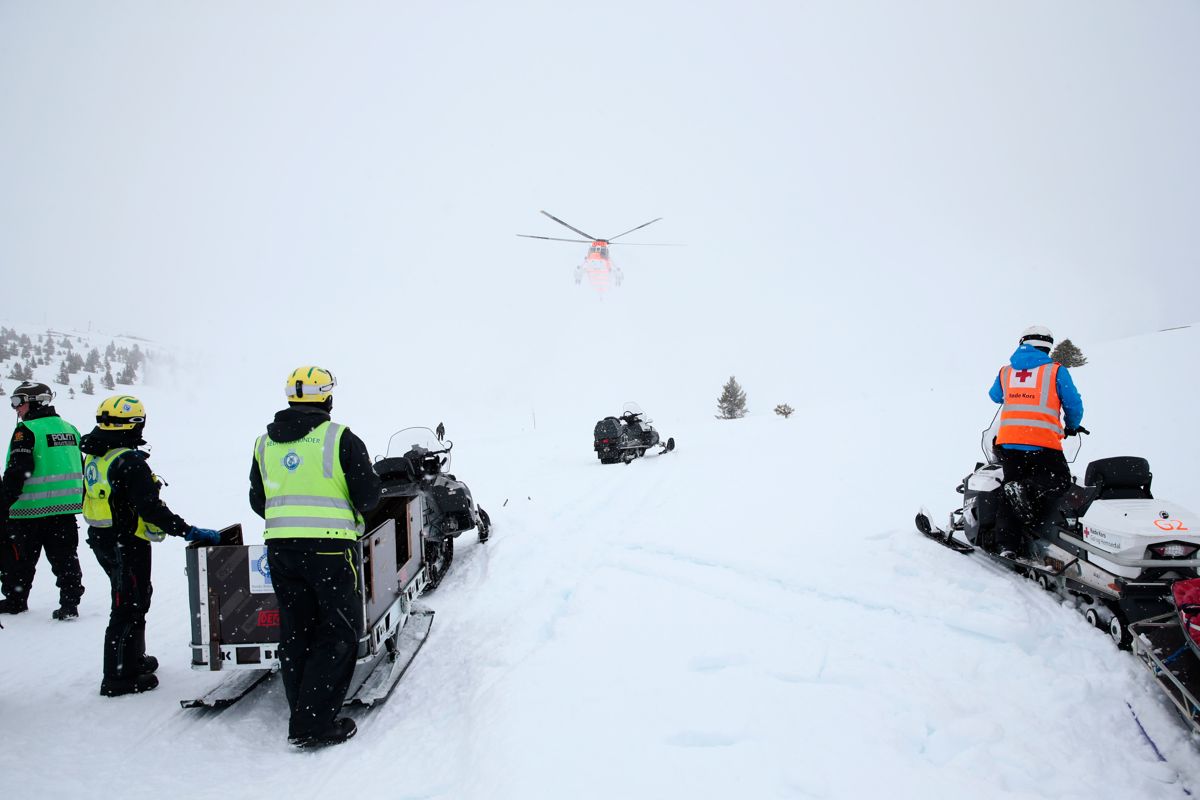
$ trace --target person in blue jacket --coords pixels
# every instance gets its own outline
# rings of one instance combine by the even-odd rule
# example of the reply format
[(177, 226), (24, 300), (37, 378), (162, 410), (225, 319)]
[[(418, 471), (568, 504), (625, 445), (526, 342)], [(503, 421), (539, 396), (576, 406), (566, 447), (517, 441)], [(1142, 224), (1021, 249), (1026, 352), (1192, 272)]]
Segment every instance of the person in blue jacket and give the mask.
[(1071, 485), (1071, 472), (1063, 453), (1062, 439), (1087, 431), (1081, 427), (1084, 410), (1081, 397), (1067, 368), (1054, 362), (1049, 356), (1054, 340), (1049, 328), (1032, 325), (1024, 331), (1008, 364), (999, 371), (989, 393), (992, 400), (1002, 406), (994, 449), (1004, 470), (1004, 501), (998, 512), (995, 547), (1003, 554), (1014, 555), (1022, 551), (1022, 529), (1039, 525)]

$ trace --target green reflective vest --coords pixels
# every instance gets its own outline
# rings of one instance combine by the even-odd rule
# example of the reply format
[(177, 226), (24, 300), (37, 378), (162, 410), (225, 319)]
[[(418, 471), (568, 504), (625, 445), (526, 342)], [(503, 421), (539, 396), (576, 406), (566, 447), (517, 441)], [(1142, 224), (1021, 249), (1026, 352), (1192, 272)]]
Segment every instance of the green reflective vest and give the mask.
[(9, 510), (9, 519), (26, 519), (60, 515), (79, 514), (82, 508), (83, 477), (80, 469), (81, 455), (79, 447), (80, 436), (78, 430), (68, 422), (57, 416), (51, 416), (21, 422), (32, 433), (33, 445), (34, 470), (25, 481), (20, 495)]
[[(131, 448), (114, 448), (101, 456), (87, 455), (84, 461), (84, 476), (85, 492), (82, 507), (83, 516), (88, 525), (97, 528), (111, 528), (113, 524), (112, 512), (110, 503), (112, 490), (108, 475), (112, 463), (122, 454), (131, 452)], [(135, 531), (136, 536), (152, 542), (162, 541), (167, 535), (159, 528), (146, 522), (139, 517)], [(160, 483), (158, 476), (153, 475), (155, 482)]]
[(345, 428), (337, 423), (325, 422), (297, 441), (277, 443), (264, 433), (257, 439), (254, 456), (262, 477), (265, 494), (265, 541), (284, 538), (322, 538), (355, 540), (365, 529), (353, 508), (339, 454), (340, 440)]

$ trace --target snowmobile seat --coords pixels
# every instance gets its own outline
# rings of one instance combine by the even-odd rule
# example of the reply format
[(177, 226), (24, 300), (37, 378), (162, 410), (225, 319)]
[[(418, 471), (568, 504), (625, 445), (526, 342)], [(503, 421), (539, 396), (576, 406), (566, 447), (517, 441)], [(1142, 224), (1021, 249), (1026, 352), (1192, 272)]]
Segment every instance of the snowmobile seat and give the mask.
[(1147, 459), (1139, 457), (1111, 457), (1094, 461), (1088, 465), (1085, 476), (1085, 485), (1099, 487), (1099, 499), (1104, 500), (1129, 499), (1154, 499), (1151, 490), (1152, 475)]

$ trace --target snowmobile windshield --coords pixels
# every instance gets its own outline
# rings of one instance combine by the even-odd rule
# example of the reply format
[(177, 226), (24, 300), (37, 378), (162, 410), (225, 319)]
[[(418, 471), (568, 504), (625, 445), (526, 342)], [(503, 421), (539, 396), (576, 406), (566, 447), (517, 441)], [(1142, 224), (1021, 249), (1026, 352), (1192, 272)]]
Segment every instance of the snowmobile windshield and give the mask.
[(450, 459), (449, 452), (453, 445), (452, 441), (444, 439), (439, 441), (434, 431), (424, 427), (409, 427), (401, 430), (393, 434), (389, 440), (385, 458), (402, 456), (418, 448), (432, 454), (445, 454), (445, 467), (449, 467)]
[(637, 416), (639, 420), (644, 423), (651, 423), (653, 420), (646, 416), (639, 404), (633, 401), (624, 403), (622, 410), (622, 416)]

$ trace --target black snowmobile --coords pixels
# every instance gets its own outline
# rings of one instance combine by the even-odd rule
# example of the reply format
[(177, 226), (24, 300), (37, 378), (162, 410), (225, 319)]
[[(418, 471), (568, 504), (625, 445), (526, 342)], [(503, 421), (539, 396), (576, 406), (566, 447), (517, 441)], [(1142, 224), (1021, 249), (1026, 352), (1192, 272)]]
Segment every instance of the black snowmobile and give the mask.
[(1172, 586), (1176, 581), (1198, 577), (1200, 566), (1200, 531), (1188, 529), (1195, 515), (1173, 503), (1154, 498), (1150, 490), (1151, 474), (1147, 460), (1137, 457), (1113, 457), (1091, 462), (1086, 469), (1084, 485), (1072, 484), (1046, 519), (1036, 521), (1023, 531), (1025, 547), (1010, 558), (996, 552), (998, 511), (1003, 501), (1003, 470), (991, 449), (991, 430), (984, 433), (984, 458), (956, 489), (963, 497), (963, 507), (951, 513), (948, 528), (938, 528), (924, 508), (916, 517), (916, 525), (924, 535), (962, 553), (972, 553), (977, 547), (989, 557), (1037, 581), (1043, 588), (1079, 602), (1079, 609), (1090, 623), (1107, 631), (1117, 645), (1125, 649), (1131, 645), (1130, 625), (1172, 611)]
[(628, 464), (638, 457), (644, 456), (647, 450), (657, 446), (660, 454), (672, 451), (676, 447), (673, 437), (662, 443), (659, 435), (637, 403), (630, 402), (625, 404), (620, 417), (607, 416), (595, 424), (593, 435), (594, 448), (601, 464), (611, 464), (621, 462)]
[[(383, 482), (383, 499), (367, 521), (369, 528), (378, 520), (394, 514), (396, 505), (418, 495), (424, 498), (423, 508), (424, 518), (419, 524), (425, 535), (424, 551), (429, 583), (425, 591), (431, 591), (437, 587), (451, 565), (454, 551), (454, 539), (466, 531), (476, 530), (479, 542), (486, 542), (490, 534), (490, 518), (485, 510), (475, 504), (469, 488), (448, 471), (453, 442), (444, 438), (444, 428), (439, 424), (437, 432), (423, 427), (406, 428), (394, 434), (389, 441), (388, 454), (375, 462), (374, 469)], [(392, 455), (403, 448), (408, 448), (402, 454)]]

